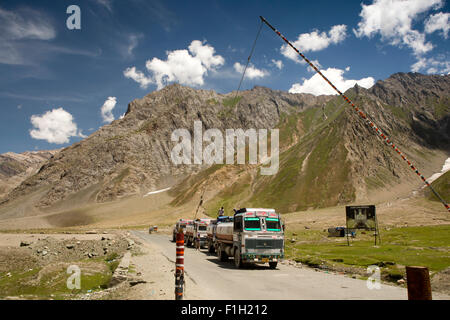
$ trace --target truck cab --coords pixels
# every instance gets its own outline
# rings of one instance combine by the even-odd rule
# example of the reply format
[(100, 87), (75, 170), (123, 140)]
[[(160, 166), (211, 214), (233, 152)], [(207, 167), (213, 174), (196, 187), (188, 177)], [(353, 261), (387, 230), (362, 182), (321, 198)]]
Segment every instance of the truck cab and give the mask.
[(195, 245), (195, 247), (199, 248), (205, 246), (207, 243), (207, 228), (210, 223), (211, 219), (197, 219), (192, 223), (187, 225), (186, 230), (186, 240), (187, 246)]
[(233, 248), (228, 254), (234, 257), (236, 267), (241, 267), (243, 263), (269, 263), (270, 268), (275, 269), (279, 260), (284, 259), (284, 229), (279, 215), (274, 209), (256, 208), (244, 208), (236, 211), (233, 221)]
[(186, 234), (186, 227), (190, 222), (191, 224), (192, 220), (182, 219), (178, 220), (173, 228), (173, 237), (172, 239), (174, 243), (176, 240), (176, 235), (178, 231), (179, 228), (183, 229), (183, 233)]

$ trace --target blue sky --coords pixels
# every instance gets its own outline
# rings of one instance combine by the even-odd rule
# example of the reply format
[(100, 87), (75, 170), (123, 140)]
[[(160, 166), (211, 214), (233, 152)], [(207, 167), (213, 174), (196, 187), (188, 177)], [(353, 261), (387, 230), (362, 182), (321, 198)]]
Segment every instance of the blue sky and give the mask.
[[(366, 88), (396, 72), (416, 71), (427, 74), (446, 74), (450, 72), (450, 48), (448, 40), (449, 5), (443, 0), (287, 1), (146, 1), (142, 0), (28, 1), (0, 1), (0, 153), (64, 147), (82, 139), (124, 113), (128, 103), (170, 83), (176, 82), (197, 88), (210, 89), (225, 93), (236, 89), (245, 63), (260, 24), (259, 15), (263, 16), (323, 70), (342, 91), (358, 82)], [(318, 94), (330, 94), (329, 88), (290, 51), (284, 49), (282, 40), (264, 25), (243, 84), (243, 90), (258, 85), (280, 90)], [(68, 30), (66, 7), (77, 4), (81, 12), (81, 30)]]

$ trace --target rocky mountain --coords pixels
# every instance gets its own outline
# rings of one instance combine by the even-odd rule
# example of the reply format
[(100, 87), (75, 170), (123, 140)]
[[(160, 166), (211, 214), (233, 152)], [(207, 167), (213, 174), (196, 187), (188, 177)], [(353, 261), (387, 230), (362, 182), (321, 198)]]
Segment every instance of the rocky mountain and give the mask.
[(0, 155), (0, 197), (8, 193), (8, 192), (16, 187), (29, 176), (35, 174), (42, 164), (56, 154), (60, 150), (46, 150), (42, 151), (36, 151), (20, 153), (8, 152)]
[[(228, 210), (242, 205), (276, 207), (281, 213), (355, 202), (365, 202), (396, 197), (403, 190), (411, 190), (412, 186), (421, 186), (421, 181), (391, 148), (384, 145), (381, 141), (353, 111), (341, 97), (334, 97), (325, 103), (324, 108), (312, 108), (280, 117), (279, 127), (282, 146), (290, 146), (280, 155), (280, 170), (275, 176), (260, 176), (255, 168), (234, 169), (216, 166), (208, 176), (190, 177), (171, 192), (176, 196), (173, 205), (180, 205), (191, 199), (193, 195), (203, 192), (203, 188), (221, 191), (212, 196), (205, 206), (207, 211), (214, 212), (222, 205)], [(345, 92), (356, 104), (364, 109), (369, 116), (427, 176), (440, 167), (450, 151), (450, 136), (449, 132), (450, 118), (450, 76), (429, 76), (413, 73), (398, 73), (383, 81), (379, 81), (369, 90), (357, 86)], [(227, 186), (220, 184), (223, 180), (232, 182)]]
[(211, 128), (217, 128), (223, 131), (227, 128), (273, 128), (278, 122), (282, 114), (294, 113), (314, 107), (319, 107), (332, 97), (317, 97), (307, 94), (295, 95), (260, 87), (241, 93), (236, 99), (234, 93), (222, 95), (212, 91), (196, 90), (178, 85), (171, 85), (163, 89), (131, 102), (124, 117), (103, 127), (84, 140), (62, 150), (42, 166), (38, 172), (12, 191), (3, 203), (36, 193), (40, 194), (35, 204), (39, 207), (48, 207), (61, 200), (74, 199), (69, 196), (77, 196), (77, 201), (88, 202), (102, 202), (114, 200), (126, 196), (140, 194), (173, 185), (185, 176), (203, 169), (203, 165), (173, 165), (169, 155), (173, 146), (170, 137), (174, 130), (184, 128), (192, 132), (195, 119), (202, 121), (204, 130)]
[[(231, 208), (238, 204), (276, 207), (279, 211), (283, 212), (348, 203), (360, 199), (366, 199), (377, 190), (387, 190), (403, 184), (421, 183), (387, 146), (383, 146), (378, 139), (353, 112), (340, 97), (293, 94), (261, 87), (239, 93), (219, 94), (212, 91), (194, 89), (178, 85), (170, 85), (159, 91), (153, 92), (130, 103), (125, 117), (103, 127), (84, 140), (62, 150), (46, 161), (36, 174), (29, 177), (7, 195), (3, 200), (3, 206), (28, 198), (38, 208), (50, 208), (63, 202), (78, 203), (111, 201), (132, 195), (143, 195), (150, 191), (172, 186), (173, 205), (183, 204), (207, 190), (207, 210), (213, 210), (221, 204)], [(368, 90), (356, 86), (347, 93), (403, 150), (427, 174), (437, 169), (431, 164), (442, 160), (450, 151), (449, 113), (450, 76), (429, 76), (413, 73), (398, 73), (383, 81), (378, 81), (375, 86)], [(257, 165), (174, 165), (169, 155), (175, 143), (170, 140), (173, 130), (186, 128), (191, 134), (196, 120), (202, 121), (202, 129), (216, 128), (223, 132), (229, 128), (280, 128), (280, 170), (273, 176), (261, 176)]]

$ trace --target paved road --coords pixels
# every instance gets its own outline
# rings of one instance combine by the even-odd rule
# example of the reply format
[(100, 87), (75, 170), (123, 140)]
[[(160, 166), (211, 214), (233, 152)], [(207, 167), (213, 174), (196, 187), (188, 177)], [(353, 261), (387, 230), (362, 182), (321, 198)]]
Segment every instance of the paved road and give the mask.
[[(268, 266), (260, 265), (243, 269), (235, 269), (231, 259), (227, 262), (220, 262), (215, 255), (209, 255), (205, 249), (198, 251), (192, 248), (185, 248), (185, 269), (188, 276), (202, 291), (202, 295), (208, 299), (308, 299), (407, 299), (407, 289), (383, 284), (379, 290), (375, 289), (371, 290), (367, 288), (366, 281), (350, 278), (345, 276), (316, 271), (307, 267), (299, 268), (285, 264), (279, 264), (276, 270), (271, 270)], [(150, 234), (133, 230), (134, 235), (158, 247), (162, 254), (172, 261), (175, 257), (175, 245), (167, 235)], [(434, 294), (433, 298), (449, 299), (449, 297)]]

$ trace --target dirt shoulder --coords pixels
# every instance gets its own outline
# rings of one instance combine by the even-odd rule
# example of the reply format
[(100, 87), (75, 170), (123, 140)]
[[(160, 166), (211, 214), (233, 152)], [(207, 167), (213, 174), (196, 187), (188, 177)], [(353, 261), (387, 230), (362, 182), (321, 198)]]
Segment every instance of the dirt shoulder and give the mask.
[[(131, 239), (136, 243), (136, 249), (131, 258), (130, 267), (128, 277), (128, 285), (123, 286), (108, 297), (108, 299), (157, 300), (174, 300), (174, 287), (175, 281), (174, 274), (175, 262), (172, 257), (168, 257), (155, 245), (140, 241), (139, 238), (130, 235)], [(184, 299), (209, 299), (202, 295), (202, 291), (192, 279), (186, 273), (185, 280), (185, 286)]]
[[(107, 288), (120, 261), (125, 252), (131, 249), (130, 244), (123, 232), (112, 231), (114, 232), (98, 234), (0, 234), (0, 299), (78, 299), (81, 295), (103, 290)], [(76, 286), (74, 280), (69, 282), (75, 286), (68, 285), (68, 281), (75, 274), (79, 274), (80, 286)]]

